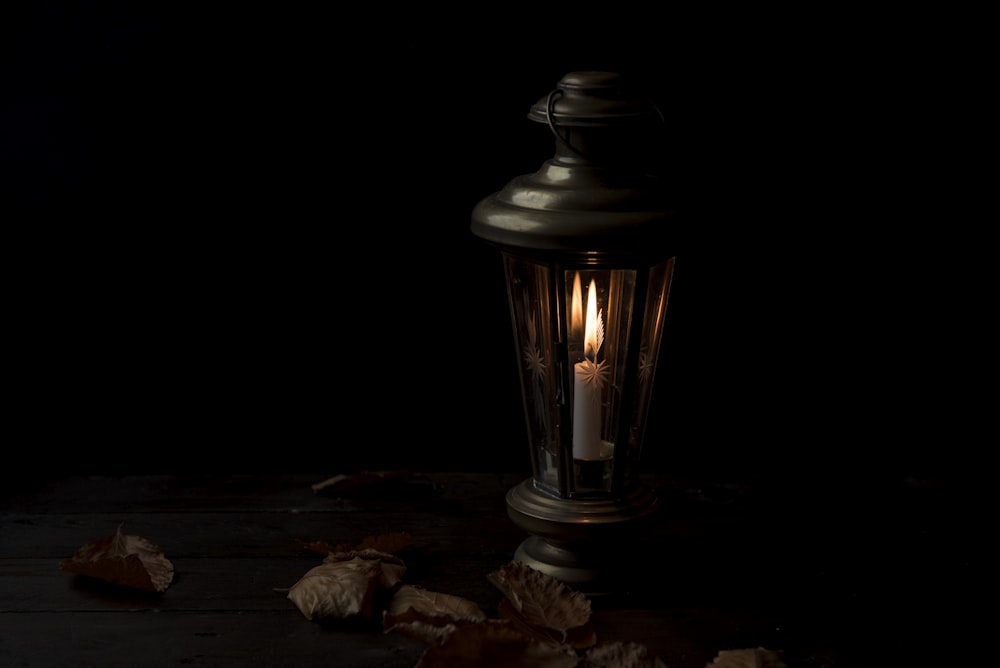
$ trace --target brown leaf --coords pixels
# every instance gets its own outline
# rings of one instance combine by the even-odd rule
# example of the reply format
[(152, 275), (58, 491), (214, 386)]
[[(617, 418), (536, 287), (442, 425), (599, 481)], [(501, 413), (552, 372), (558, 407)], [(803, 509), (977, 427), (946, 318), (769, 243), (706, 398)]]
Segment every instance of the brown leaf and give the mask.
[(505, 621), (488, 619), (477, 623), (459, 625), (439, 643), (428, 647), (418, 661), (416, 668), (452, 668), (456, 666), (483, 667), (537, 668), (575, 668), (579, 662), (576, 653), (567, 646), (540, 642), (518, 630)]
[(384, 629), (386, 633), (396, 633), (413, 639), (428, 645), (439, 645), (462, 624), (476, 624), (480, 622), (464, 622), (437, 624), (428, 623), (424, 621), (415, 620), (396, 622)]
[(596, 646), (587, 651), (583, 658), (582, 668), (668, 668), (666, 663), (650, 653), (647, 647), (638, 643), (617, 641)]
[(498, 606), (498, 617), (509, 621), (524, 632), (541, 641), (569, 645), (577, 649), (582, 649), (594, 646), (597, 641), (596, 632), (593, 625), (589, 622), (567, 629), (560, 629), (545, 625), (532, 623), (527, 616), (516, 610), (509, 599), (503, 599)]
[(383, 626), (386, 632), (395, 631), (430, 644), (440, 643), (444, 637), (462, 623), (475, 623), (484, 621), (487, 617), (476, 603), (453, 595), (427, 590), (417, 586), (404, 584), (395, 592), (383, 614)]
[(412, 536), (406, 532), (399, 532), (365, 537), (359, 544), (332, 544), (326, 541), (316, 541), (304, 543), (305, 548), (324, 555), (331, 552), (346, 552), (372, 549), (388, 553), (394, 554), (407, 548), (412, 544)]
[(500, 615), (514, 623), (524, 631), (539, 640), (570, 645), (578, 649), (593, 646), (596, 642), (596, 635), (590, 622), (591, 610), (590, 600), (581, 593), (573, 590), (557, 579), (518, 561), (513, 561), (486, 576), (507, 597), (499, 606)]
[(60, 569), (78, 574), (101, 579), (119, 585), (150, 592), (164, 592), (170, 585), (174, 575), (174, 567), (157, 545), (142, 537), (122, 533), (120, 527), (116, 534), (99, 538), (80, 547), (72, 557), (60, 562)]
[(486, 619), (486, 615), (476, 603), (458, 596), (429, 590), (413, 585), (402, 585), (389, 602), (386, 612), (386, 618), (395, 621), (414, 619), (429, 621), (444, 619), (450, 621), (482, 621)]
[(724, 650), (719, 652), (712, 662), (706, 664), (706, 668), (788, 668), (786, 664), (781, 660), (779, 652), (762, 648), (748, 648), (735, 650)]
[(705, 664), (705, 668), (789, 668), (781, 658), (781, 653), (760, 647), (745, 649), (728, 649), (720, 651), (711, 662)]
[(374, 562), (378, 564), (380, 569), (379, 586), (387, 590), (391, 590), (401, 583), (407, 569), (402, 560), (398, 556), (372, 549), (366, 549), (347, 552), (334, 552), (327, 555), (323, 563), (332, 563), (349, 561), (357, 558)]
[(407, 483), (415, 480), (426, 481), (426, 477), (421, 474), (412, 472), (404, 469), (398, 470), (372, 471), (363, 471), (348, 475), (342, 474), (332, 477), (311, 486), (314, 492), (318, 494), (337, 496), (352, 493), (371, 491), (372, 488), (381, 488), (389, 483)]
[(412, 545), (412, 536), (406, 532), (398, 532), (371, 536), (368, 536), (358, 544), (353, 546), (345, 545), (339, 545), (335, 546), (334, 552), (358, 550), (375, 550), (386, 553), (395, 554)]
[(324, 563), (311, 569), (295, 584), (291, 587), (287, 595), (308, 620), (333, 619), (344, 619), (357, 616), (369, 621), (373, 614), (373, 599), (383, 573), (379, 561), (355, 557), (349, 560)]
[(316, 541), (301, 541), (304, 548), (313, 552), (324, 555), (336, 551), (335, 546), (323, 540)]

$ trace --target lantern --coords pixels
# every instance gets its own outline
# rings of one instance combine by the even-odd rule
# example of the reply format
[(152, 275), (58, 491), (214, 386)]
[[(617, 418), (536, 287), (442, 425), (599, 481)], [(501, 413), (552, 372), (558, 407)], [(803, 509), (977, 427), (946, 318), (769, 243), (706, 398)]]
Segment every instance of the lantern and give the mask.
[(675, 261), (677, 229), (664, 178), (655, 168), (662, 156), (655, 147), (663, 133), (663, 119), (656, 104), (619, 73), (581, 70), (565, 75), (551, 92), (532, 106), (527, 117), (548, 126), (555, 138), (555, 154), (534, 173), (519, 176), (477, 204), (472, 213), (472, 233), (499, 248), (504, 268), (523, 398), (532, 475), (508, 492), (506, 499), (510, 520), (531, 535), (516, 549), (515, 558), (586, 593), (612, 592), (622, 585), (620, 557), (658, 511), (658, 497), (640, 478), (640, 458)]

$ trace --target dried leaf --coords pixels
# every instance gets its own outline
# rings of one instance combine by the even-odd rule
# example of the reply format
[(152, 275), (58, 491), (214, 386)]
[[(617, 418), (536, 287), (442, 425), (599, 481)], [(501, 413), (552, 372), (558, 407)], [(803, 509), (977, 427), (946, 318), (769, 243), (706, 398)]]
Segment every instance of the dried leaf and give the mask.
[(416, 668), (453, 668), (457, 666), (537, 668), (575, 668), (579, 662), (575, 651), (565, 645), (548, 644), (536, 640), (513, 627), (506, 621), (489, 619), (478, 623), (459, 625), (438, 644), (428, 647), (418, 661)]
[(402, 585), (391, 598), (383, 615), (383, 626), (386, 632), (395, 631), (430, 644), (438, 643), (459, 624), (483, 622), (487, 617), (476, 603), (457, 596), (428, 590), (412, 585)]
[(593, 646), (596, 642), (596, 635), (590, 622), (591, 610), (590, 600), (581, 593), (573, 590), (557, 579), (518, 561), (513, 561), (486, 576), (507, 597), (499, 606), (500, 615), (514, 623), (523, 631), (539, 640), (570, 645), (578, 649)]
[(476, 603), (458, 596), (429, 590), (413, 585), (402, 585), (389, 602), (386, 612), (386, 618), (394, 621), (420, 619), (431, 622), (442, 619), (450, 621), (482, 621), (486, 619), (486, 615)]
[(78, 574), (101, 579), (114, 584), (150, 592), (164, 592), (171, 584), (174, 574), (174, 567), (157, 545), (140, 536), (123, 534), (120, 527), (116, 534), (99, 538), (80, 547), (72, 558), (60, 561), (60, 569)]
[(337, 545), (333, 551), (336, 552), (356, 550), (367, 550), (369, 549), (387, 553), (394, 554), (412, 545), (412, 536), (406, 532), (398, 532), (365, 537), (359, 544), (353, 546), (341, 545)]
[(706, 668), (788, 668), (786, 664), (781, 660), (779, 652), (762, 648), (747, 648), (749, 649), (725, 650), (719, 652), (712, 662), (706, 664)]
[(597, 641), (596, 632), (592, 624), (588, 622), (569, 629), (560, 629), (549, 626), (531, 622), (528, 616), (515, 609), (509, 598), (500, 602), (498, 609), (498, 617), (509, 621), (524, 632), (541, 641), (568, 645), (579, 650), (594, 646)]
[(359, 543), (354, 545), (346, 544), (332, 544), (326, 541), (315, 541), (303, 544), (307, 549), (324, 555), (333, 552), (347, 552), (371, 549), (393, 554), (403, 550), (412, 545), (412, 535), (404, 532), (368, 536)]
[(323, 540), (309, 542), (301, 541), (304, 548), (313, 552), (324, 555), (336, 551), (335, 546)]
[(311, 569), (295, 584), (290, 588), (287, 596), (308, 620), (335, 619), (344, 619), (357, 616), (367, 620), (372, 619), (374, 594), (382, 577), (380, 561), (355, 557), (349, 560), (324, 563)]
[(581, 668), (668, 668), (666, 663), (657, 657), (651, 654), (646, 646), (635, 642), (623, 642), (617, 641), (599, 645), (588, 650), (584, 656)]
[[(454, 623), (447, 623), (439, 625), (429, 623), (422, 621), (408, 621), (406, 622), (396, 622), (384, 629), (386, 633), (396, 633), (413, 639), (428, 645), (441, 645), (447, 637), (457, 629), (464, 622)], [(472, 625), (480, 622), (471, 622)]]
[(388, 483), (407, 483), (415, 480), (420, 481), (428, 481), (424, 475), (405, 470), (363, 471), (349, 475), (341, 474), (312, 485), (313, 491), (318, 494), (338, 496), (352, 493), (369, 491), (373, 488), (381, 488)]
[(380, 569), (379, 586), (387, 590), (391, 590), (401, 583), (407, 569), (405, 565), (399, 557), (391, 554), (371, 549), (346, 552), (337, 552), (331, 553), (324, 559), (324, 563), (333, 563), (349, 561), (357, 558), (377, 563)]

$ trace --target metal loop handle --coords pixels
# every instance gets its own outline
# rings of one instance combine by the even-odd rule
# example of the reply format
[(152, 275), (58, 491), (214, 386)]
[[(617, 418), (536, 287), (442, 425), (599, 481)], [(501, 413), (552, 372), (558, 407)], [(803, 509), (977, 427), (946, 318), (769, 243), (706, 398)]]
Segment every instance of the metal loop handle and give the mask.
[[(566, 139), (561, 136), (557, 130), (553, 119), (555, 98), (556, 94), (563, 95), (564, 91), (556, 87), (548, 94), (546, 104), (546, 122), (553, 135), (567, 148), (580, 157), (586, 159), (586, 155), (578, 149), (570, 144)], [(666, 120), (662, 111), (655, 101), (649, 100), (662, 125), (666, 126)]]
[(567, 148), (581, 158), (587, 158), (584, 154), (573, 146), (564, 138), (560, 135), (556, 128), (553, 118), (553, 110), (556, 94), (562, 95), (565, 93), (560, 89), (556, 88), (551, 91), (547, 97), (546, 110), (546, 121), (549, 128), (553, 135)]

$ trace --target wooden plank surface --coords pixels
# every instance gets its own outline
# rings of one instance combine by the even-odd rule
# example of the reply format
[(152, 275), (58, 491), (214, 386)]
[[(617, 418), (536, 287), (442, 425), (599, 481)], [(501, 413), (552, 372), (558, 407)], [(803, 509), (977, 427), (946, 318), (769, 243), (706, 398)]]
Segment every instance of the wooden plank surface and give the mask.
[(0, 665), (10, 668), (36, 668), (40, 666), (222, 666), (327, 667), (332, 666), (401, 668), (414, 666), (423, 649), (422, 644), (399, 635), (341, 625), (316, 624), (306, 621), (295, 611), (225, 611), (172, 613), (163, 611), (66, 613), (54, 612), (14, 616), (4, 615), (0, 632)]
[[(381, 632), (377, 624), (308, 622), (284, 592), (323, 557), (306, 546), (310, 541), (355, 544), (370, 535), (406, 531), (413, 541), (400, 555), (407, 567), (405, 582), (467, 598), (495, 617), (501, 596), (486, 575), (508, 562), (524, 534), (506, 518), (505, 492), (522, 479), (520, 475), (433, 473), (366, 493), (335, 496), (317, 494), (310, 485), (325, 478), (306, 475), (79, 477), (33, 482), (5, 489), (0, 514), (0, 666), (176, 666), (414, 666), (424, 647), (409, 638)], [(876, 653), (899, 657), (929, 635), (917, 631), (945, 632), (959, 615), (929, 625), (926, 610), (952, 602), (945, 583), (925, 576), (929, 564), (947, 565), (960, 583), (969, 553), (956, 550), (964, 528), (956, 516), (953, 497), (923, 487), (894, 488), (875, 504), (863, 504), (850, 493), (801, 508), (762, 499), (750, 485), (663, 478), (651, 479), (666, 507), (658, 521), (623, 561), (637, 576), (627, 594), (593, 599), (593, 621), (600, 641), (640, 641), (674, 668), (703, 668), (720, 650), (762, 646), (784, 650), (792, 668), (868, 665)], [(155, 595), (124, 591), (59, 569), (59, 563), (84, 544), (119, 528), (157, 542), (174, 565), (177, 576), (168, 591)]]

